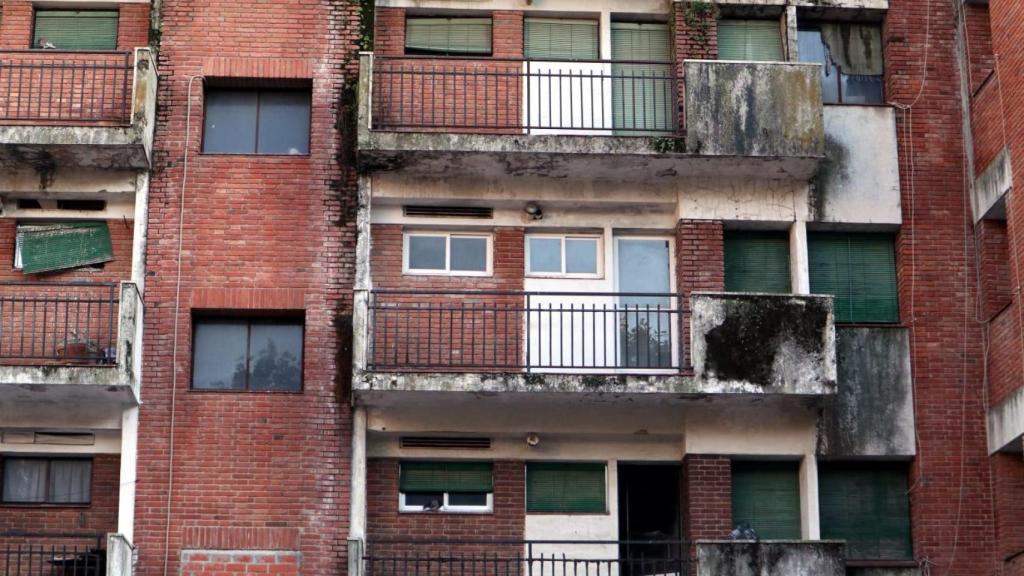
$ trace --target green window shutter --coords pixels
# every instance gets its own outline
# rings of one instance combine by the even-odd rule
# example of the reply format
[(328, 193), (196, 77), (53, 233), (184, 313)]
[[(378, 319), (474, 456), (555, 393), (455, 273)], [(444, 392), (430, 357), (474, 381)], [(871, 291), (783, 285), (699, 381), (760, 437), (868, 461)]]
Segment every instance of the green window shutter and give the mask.
[(35, 17), (33, 47), (39, 47), (43, 40), (61, 50), (117, 50), (118, 10), (84, 10), (80, 11), (60, 10), (36, 10)]
[(34, 226), (19, 226), (17, 233), (20, 237), (22, 269), (25, 274), (32, 274), (79, 267), (113, 260), (112, 245), (109, 230), (105, 222), (81, 222)]
[(759, 61), (781, 61), (785, 59), (784, 55), (782, 35), (780, 23), (775, 20), (756, 20), (724, 19), (718, 21), (718, 56), (720, 60)]
[(801, 537), (800, 493), (799, 488), (799, 464), (795, 462), (757, 462), (735, 461), (732, 465), (732, 518), (734, 527), (746, 523), (755, 530), (759, 538), (764, 540), (797, 539)]
[(819, 468), (819, 491), (822, 539), (847, 540), (847, 557), (852, 560), (908, 560), (913, 558), (910, 521), (907, 466), (900, 463), (820, 463)]
[(726, 233), (724, 240), (725, 272), (725, 290), (732, 292), (792, 293), (789, 257), (790, 245), (788, 234), (784, 232), (731, 231)]
[(599, 58), (599, 29), (597, 21), (585, 20), (563, 20), (532, 18), (526, 18), (524, 25), (524, 51), (526, 58), (558, 60), (595, 60)]
[(895, 260), (894, 237), (889, 234), (855, 233), (814, 233), (808, 235), (808, 244), (811, 292), (818, 294), (832, 294), (835, 298), (835, 317), (837, 322), (846, 323), (856, 322), (869, 323), (899, 322), (899, 314)]
[(493, 491), (493, 464), (484, 462), (401, 462), (400, 467), (400, 491), (404, 493), (427, 492), (449, 492), (488, 493)]
[[(676, 86), (673, 76), (673, 65), (665, 63), (672, 60), (670, 33), (667, 24), (613, 22), (611, 27), (612, 41), (612, 97), (613, 126), (618, 134), (642, 131), (674, 132), (674, 113)], [(654, 62), (654, 64), (621, 63), (625, 61), (642, 62)]]
[(461, 55), (489, 55), (492, 49), (492, 20), (488, 18), (406, 18), (406, 45), (406, 51)]
[(606, 513), (606, 465), (601, 463), (527, 463), (527, 513)]

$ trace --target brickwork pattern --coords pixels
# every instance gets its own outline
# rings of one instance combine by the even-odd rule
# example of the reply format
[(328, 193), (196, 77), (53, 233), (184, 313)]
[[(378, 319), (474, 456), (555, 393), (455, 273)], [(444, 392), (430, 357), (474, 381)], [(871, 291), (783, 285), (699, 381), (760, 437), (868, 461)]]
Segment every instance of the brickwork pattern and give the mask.
[(676, 228), (676, 279), (679, 293), (683, 296), (682, 324), (686, 338), (685, 360), (684, 367), (692, 367), (688, 335), (691, 318), (690, 294), (694, 292), (722, 292), (725, 286), (724, 257), (724, 230), (722, 221), (680, 220)]
[(263, 574), (283, 576), (297, 576), (302, 573), (301, 566), (301, 554), (295, 551), (283, 552), (254, 550), (236, 551), (206, 550), (187, 550), (182, 553), (181, 576), (224, 576), (232, 574)]

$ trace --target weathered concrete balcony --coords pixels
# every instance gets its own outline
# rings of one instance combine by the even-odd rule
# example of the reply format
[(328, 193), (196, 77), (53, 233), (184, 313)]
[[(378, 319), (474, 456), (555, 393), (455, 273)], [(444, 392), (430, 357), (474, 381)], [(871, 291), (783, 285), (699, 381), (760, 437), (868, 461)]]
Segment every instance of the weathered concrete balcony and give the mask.
[(816, 397), (835, 393), (836, 371), (832, 303), (830, 297), (739, 294), (695, 294), (691, 296), (692, 319), (679, 294), (382, 290), (371, 292), (357, 320), (357, 335), (365, 324), (365, 336), (357, 345), (357, 374), (353, 388), (363, 397), (396, 392), (533, 393), (590, 393), (624, 395), (670, 394), (679, 397), (717, 395), (782, 395)]
[(696, 542), (697, 554), (697, 576), (846, 576), (845, 543), (833, 541), (781, 541), (700, 541)]
[(83, 409), (134, 404), (138, 402), (140, 354), (139, 346), (142, 324), (142, 299), (134, 283), (8, 283), (0, 284), (0, 419), (7, 423), (19, 422), (28, 405), (66, 405)]
[[(368, 53), (361, 56), (358, 141), (361, 169), (367, 172), (399, 168), (408, 173), (499, 175), (504, 174), (634, 181), (728, 172), (737, 176), (809, 179), (824, 154), (820, 82), (815, 65), (782, 63), (686, 62), (685, 84), (676, 63), (604, 61), (560, 62), (515, 59), (423, 58), (404, 56), (378, 56)], [(685, 126), (679, 116), (679, 97), (685, 93)]]
[(139, 48), (133, 52), (65, 52), (34, 50), (5, 50), (0, 52), (0, 169), (31, 165), (40, 170), (52, 170), (65, 165), (107, 169), (144, 169), (149, 167), (152, 149), (157, 85), (156, 63), (149, 49)]

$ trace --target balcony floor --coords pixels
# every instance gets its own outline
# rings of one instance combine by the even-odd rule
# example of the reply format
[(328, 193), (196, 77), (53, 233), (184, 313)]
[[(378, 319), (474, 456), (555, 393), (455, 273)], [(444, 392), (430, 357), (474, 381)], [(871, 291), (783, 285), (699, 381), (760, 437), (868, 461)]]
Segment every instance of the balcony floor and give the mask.
[(60, 166), (71, 166), (110, 169), (146, 169), (149, 165), (148, 156), (141, 131), (136, 127), (108, 126), (12, 126), (2, 125), (0, 129), (0, 168), (21, 168), (27, 165), (51, 170)]

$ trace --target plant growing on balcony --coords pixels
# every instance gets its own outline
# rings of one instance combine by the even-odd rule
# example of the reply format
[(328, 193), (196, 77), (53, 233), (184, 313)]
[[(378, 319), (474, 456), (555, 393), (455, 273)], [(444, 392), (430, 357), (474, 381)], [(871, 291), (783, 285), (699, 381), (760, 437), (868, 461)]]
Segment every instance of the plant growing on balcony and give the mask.
[(683, 4), (683, 15), (685, 24), (694, 34), (694, 40), (700, 45), (706, 47), (709, 42), (712, 23), (718, 19), (719, 13), (718, 7), (713, 1), (707, 0), (691, 0)]

